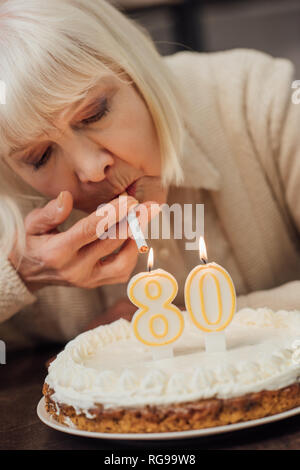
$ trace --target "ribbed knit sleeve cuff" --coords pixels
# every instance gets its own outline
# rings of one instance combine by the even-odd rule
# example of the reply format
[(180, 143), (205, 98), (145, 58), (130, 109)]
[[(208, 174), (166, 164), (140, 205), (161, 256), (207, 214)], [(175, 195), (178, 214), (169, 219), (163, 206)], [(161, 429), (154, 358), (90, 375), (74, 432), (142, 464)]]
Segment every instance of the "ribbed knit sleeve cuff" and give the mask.
[(13, 266), (8, 260), (1, 257), (0, 260), (0, 323), (6, 320), (15, 314), (23, 307), (34, 302), (37, 298), (29, 291)]

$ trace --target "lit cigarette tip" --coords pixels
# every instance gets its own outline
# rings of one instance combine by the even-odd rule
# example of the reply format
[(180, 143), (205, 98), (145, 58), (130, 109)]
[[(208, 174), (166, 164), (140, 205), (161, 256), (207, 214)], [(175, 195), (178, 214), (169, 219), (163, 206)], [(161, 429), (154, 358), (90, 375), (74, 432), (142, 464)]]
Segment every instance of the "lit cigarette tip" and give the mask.
[[(128, 215), (127, 219), (132, 232), (132, 235), (136, 243), (139, 253), (146, 253), (150, 250), (149, 249), (143, 235), (138, 219), (134, 210), (132, 210)], [(128, 194), (125, 190), (120, 196), (128, 196)]]
[(133, 211), (130, 211), (127, 217), (128, 223), (130, 227), (133, 239), (135, 240), (138, 250), (140, 253), (144, 253), (148, 252), (148, 246), (143, 233), (140, 226), (138, 219), (136, 215), (135, 210), (131, 210)]

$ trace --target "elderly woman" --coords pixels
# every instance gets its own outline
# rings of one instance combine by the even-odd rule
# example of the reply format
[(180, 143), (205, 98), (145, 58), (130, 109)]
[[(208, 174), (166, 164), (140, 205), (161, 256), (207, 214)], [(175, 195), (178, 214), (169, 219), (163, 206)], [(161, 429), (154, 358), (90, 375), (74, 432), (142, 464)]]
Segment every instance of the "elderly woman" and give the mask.
[[(139, 203), (155, 202), (205, 204), (205, 234), (209, 247), (209, 257), (229, 270), (235, 284), (238, 308), (266, 306), (275, 309), (300, 309), (300, 107), (291, 101), (293, 68), (288, 61), (250, 50), (238, 50), (207, 54), (183, 52), (164, 58), (158, 54), (149, 37), (131, 21), (103, 0), (3, 0), (0, 7), (0, 78), (6, 85), (6, 103), (0, 106), (1, 203), (0, 336), (10, 348), (36, 344), (46, 341), (66, 341), (96, 322), (101, 323), (132, 314), (133, 308), (121, 300), (126, 294), (126, 282), (132, 273), (145, 268), (145, 257), (139, 254), (133, 239), (99, 239), (96, 234), (97, 208), (102, 203), (116, 205), (122, 192), (128, 190), (127, 209)], [(176, 303), (183, 305), (183, 286), (187, 274), (198, 262), (198, 252), (185, 250), (185, 241), (173, 238), (150, 241), (155, 250), (156, 265), (171, 272), (180, 285)]]

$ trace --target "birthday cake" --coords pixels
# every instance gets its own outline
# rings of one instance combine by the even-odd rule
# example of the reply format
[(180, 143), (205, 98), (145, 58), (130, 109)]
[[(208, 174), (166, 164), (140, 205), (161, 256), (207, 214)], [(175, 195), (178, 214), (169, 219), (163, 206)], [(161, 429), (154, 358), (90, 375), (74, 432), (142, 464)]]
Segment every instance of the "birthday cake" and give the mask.
[(204, 333), (194, 325), (187, 312), (182, 312), (184, 319), (184, 331), (174, 344), (173, 357), (152, 359), (151, 348), (136, 339), (130, 322), (120, 319), (108, 325), (98, 327), (80, 335), (68, 343), (65, 348), (50, 365), (43, 389), (47, 411), (59, 422), (78, 429), (110, 433), (141, 433), (178, 431), (204, 428), (223, 425), (260, 418), (282, 412), (300, 405), (300, 311), (274, 311), (264, 308), (255, 310), (246, 308), (237, 312), (226, 330), (226, 352), (207, 352), (205, 348)]

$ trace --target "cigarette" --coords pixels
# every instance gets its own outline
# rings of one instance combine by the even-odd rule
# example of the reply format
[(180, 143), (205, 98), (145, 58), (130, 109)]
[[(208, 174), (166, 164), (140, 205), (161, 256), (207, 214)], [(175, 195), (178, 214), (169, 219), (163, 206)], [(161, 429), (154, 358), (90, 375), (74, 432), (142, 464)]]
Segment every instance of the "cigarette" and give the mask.
[[(133, 208), (133, 210), (129, 212), (127, 217), (128, 223), (132, 233), (132, 235), (136, 243), (138, 250), (140, 253), (144, 253), (148, 252), (149, 248), (145, 239), (138, 220), (135, 210)], [(128, 194), (125, 190), (120, 196), (128, 196)]]
[(128, 214), (127, 219), (133, 236), (137, 246), (140, 253), (144, 253), (148, 252), (149, 249), (140, 226), (138, 219), (136, 215), (135, 210), (131, 210)]

